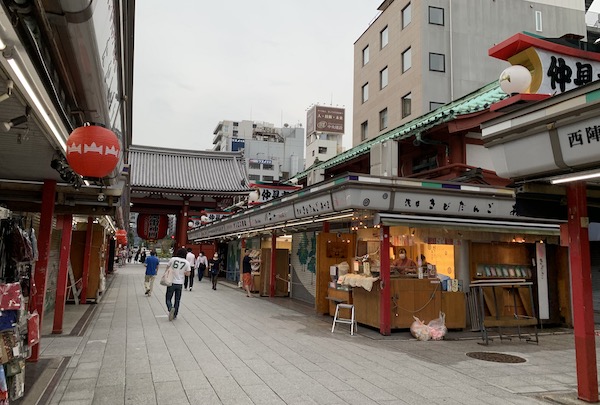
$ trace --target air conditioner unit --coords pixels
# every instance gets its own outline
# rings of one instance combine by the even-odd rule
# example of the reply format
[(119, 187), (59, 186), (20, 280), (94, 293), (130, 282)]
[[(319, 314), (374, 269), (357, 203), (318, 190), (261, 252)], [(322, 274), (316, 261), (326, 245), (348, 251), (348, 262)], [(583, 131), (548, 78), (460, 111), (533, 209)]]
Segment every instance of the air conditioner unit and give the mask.
[(375, 176), (396, 177), (398, 176), (398, 142), (391, 140), (375, 144), (371, 147), (370, 154), (370, 174)]

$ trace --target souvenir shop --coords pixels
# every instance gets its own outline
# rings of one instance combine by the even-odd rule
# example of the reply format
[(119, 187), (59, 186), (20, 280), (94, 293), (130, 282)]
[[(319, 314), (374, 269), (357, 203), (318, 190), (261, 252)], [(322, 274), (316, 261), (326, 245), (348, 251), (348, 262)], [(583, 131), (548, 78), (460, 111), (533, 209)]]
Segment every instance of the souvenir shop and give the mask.
[[(189, 232), (189, 239), (198, 241), (235, 239), (229, 252), (241, 252), (243, 243), (257, 249), (273, 243), (277, 249), (279, 237), (290, 237), (291, 243), (286, 253), (290, 256), (290, 297), (297, 298), (308, 290), (317, 313), (333, 315), (337, 302), (354, 303), (358, 323), (378, 329), (385, 335), (396, 329), (409, 328), (414, 316), (431, 319), (443, 311), (449, 328), (463, 329), (478, 321), (479, 314), (468, 296), (472, 283), (478, 280), (516, 280), (533, 283), (532, 293), (518, 293), (516, 305), (512, 302), (514, 291), (486, 292), (484, 316), (497, 315), (490, 299), (501, 298), (502, 312), (531, 316), (538, 310), (531, 305), (530, 295), (534, 294), (535, 306), (545, 314), (542, 323), (570, 322), (569, 301), (564, 248), (559, 245), (559, 223), (515, 216), (514, 209), (515, 200), (512, 189), (357, 175), (344, 175), (288, 196), (280, 201), (267, 203)], [(395, 265), (402, 253), (415, 264), (409, 271), (401, 271)], [(271, 267), (270, 262), (262, 260), (261, 272)], [(276, 272), (289, 267), (276, 265), (272, 270)], [(543, 278), (538, 270), (540, 262), (544, 264)]]
[(30, 300), (30, 292), (36, 289), (33, 276), (35, 263), (38, 254), (36, 237), (34, 229), (35, 216), (15, 216), (8, 210), (0, 207), (0, 364), (0, 403), (5, 403), (23, 397), (25, 390), (25, 360), (31, 356), (32, 346), (38, 343), (40, 338), (39, 321), (39, 316)]

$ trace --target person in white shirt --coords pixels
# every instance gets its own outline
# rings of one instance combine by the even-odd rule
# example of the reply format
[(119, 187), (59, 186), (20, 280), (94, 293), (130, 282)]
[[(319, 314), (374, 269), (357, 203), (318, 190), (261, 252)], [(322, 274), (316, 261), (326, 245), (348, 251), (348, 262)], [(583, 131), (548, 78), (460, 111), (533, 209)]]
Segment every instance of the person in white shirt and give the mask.
[(185, 277), (184, 284), (184, 289), (188, 289), (188, 283), (189, 285), (189, 291), (192, 291), (193, 284), (194, 280), (195, 260), (195, 256), (193, 253), (191, 248), (187, 248), (186, 260), (187, 260), (190, 266), (190, 275), (186, 275)]
[(199, 254), (196, 259), (195, 266), (196, 270), (197, 270), (199, 282), (202, 280), (205, 271), (208, 266), (208, 261), (206, 256), (205, 256), (203, 251), (200, 251)]
[[(190, 275), (191, 272), (189, 263), (186, 259), (187, 252), (185, 248), (179, 248), (176, 253), (169, 261), (167, 265), (167, 269), (171, 268), (173, 271), (173, 278), (172, 285), (167, 287), (166, 294), (166, 304), (169, 314), (169, 322), (177, 318), (182, 292), (182, 288), (185, 278)], [(175, 298), (174, 306), (172, 300), (174, 294)]]

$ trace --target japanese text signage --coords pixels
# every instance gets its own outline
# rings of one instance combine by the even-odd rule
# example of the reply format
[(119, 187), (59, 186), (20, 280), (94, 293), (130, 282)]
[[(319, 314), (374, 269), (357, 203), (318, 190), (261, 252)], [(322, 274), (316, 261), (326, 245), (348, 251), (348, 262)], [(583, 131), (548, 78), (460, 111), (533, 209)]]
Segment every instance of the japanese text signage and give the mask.
[(584, 85), (600, 78), (600, 62), (563, 55), (555, 52), (534, 48), (538, 55), (541, 62), (543, 75), (540, 87), (534, 92), (545, 94), (559, 94), (577, 87)]
[(569, 166), (575, 166), (597, 161), (600, 151), (600, 117), (582, 121), (557, 128), (562, 156), (565, 164)]
[(250, 183), (250, 188), (251, 188), (258, 192), (259, 197), (258, 200), (249, 203), (249, 205), (256, 205), (264, 203), (271, 200), (279, 198), (298, 190), (302, 188), (301, 186), (282, 186), (278, 185), (266, 184)]
[(344, 134), (345, 109), (341, 108), (321, 106), (315, 106), (310, 109), (307, 115), (307, 136), (315, 132), (320, 132)]

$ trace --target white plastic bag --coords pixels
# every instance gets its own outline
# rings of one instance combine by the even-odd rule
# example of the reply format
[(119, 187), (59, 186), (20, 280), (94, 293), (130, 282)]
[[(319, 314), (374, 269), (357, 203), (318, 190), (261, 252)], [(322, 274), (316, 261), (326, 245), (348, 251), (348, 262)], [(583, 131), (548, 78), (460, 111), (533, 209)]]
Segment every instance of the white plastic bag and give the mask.
[(411, 334), (418, 340), (422, 341), (426, 341), (430, 339), (430, 333), (429, 326), (427, 325), (417, 317), (413, 316), (414, 320), (415, 320), (412, 324), (410, 328)]
[(433, 340), (442, 340), (447, 332), (447, 328), (445, 325), (445, 313), (440, 311), (439, 317), (430, 321), (427, 325), (429, 329), (430, 338)]

